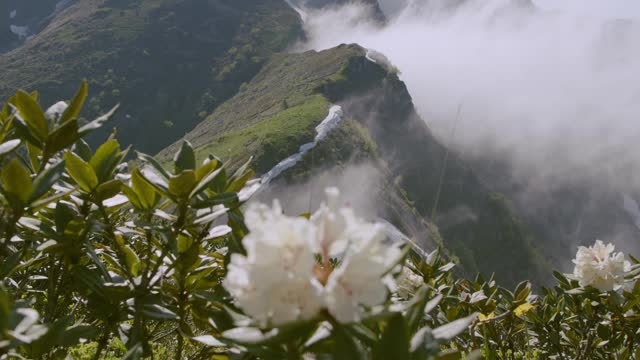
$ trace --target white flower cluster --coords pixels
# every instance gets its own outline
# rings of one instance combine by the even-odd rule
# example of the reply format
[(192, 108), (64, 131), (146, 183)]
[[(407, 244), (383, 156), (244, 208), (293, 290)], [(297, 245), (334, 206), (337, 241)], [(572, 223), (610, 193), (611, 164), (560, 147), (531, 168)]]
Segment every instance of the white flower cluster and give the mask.
[(605, 245), (601, 240), (597, 240), (593, 246), (589, 247), (579, 247), (576, 257), (573, 261), (575, 265), (574, 272), (574, 276), (579, 280), (580, 286), (591, 286), (602, 291), (609, 291), (618, 289), (624, 284), (624, 274), (630, 270), (630, 263), (624, 260), (624, 255), (622, 252), (614, 253), (615, 247), (612, 243)]
[(277, 200), (272, 207), (252, 204), (246, 212), (246, 222), (250, 232), (243, 240), (247, 255), (233, 254), (223, 285), (236, 300), (239, 306), (262, 325), (279, 325), (298, 319), (310, 319), (326, 308), (339, 322), (346, 323), (360, 320), (365, 307), (379, 305), (385, 301), (388, 293), (388, 286), (393, 280), (387, 271), (399, 260), (400, 251), (396, 246), (387, 245), (384, 227), (380, 224), (366, 222), (356, 217), (351, 208), (338, 208), (339, 194), (337, 188), (326, 189), (328, 199), (310, 219), (285, 216)]

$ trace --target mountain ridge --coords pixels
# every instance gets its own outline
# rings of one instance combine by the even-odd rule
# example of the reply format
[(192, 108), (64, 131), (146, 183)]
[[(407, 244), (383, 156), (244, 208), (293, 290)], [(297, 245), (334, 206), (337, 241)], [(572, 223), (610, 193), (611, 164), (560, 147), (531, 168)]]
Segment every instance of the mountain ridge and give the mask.
[[(448, 151), (435, 138), (415, 110), (408, 89), (389, 66), (373, 61), (367, 50), (357, 45), (342, 45), (329, 50), (277, 55), (245, 88), (210, 115), (184, 138), (192, 143), (200, 160), (212, 154), (221, 157), (223, 161), (239, 166), (254, 155), (254, 168), (259, 175), (267, 172), (280, 161), (297, 152), (300, 145), (310, 142), (315, 134), (315, 126), (326, 117), (330, 104), (341, 105), (347, 119), (297, 165), (284, 173), (274, 184), (278, 188), (301, 186), (322, 171), (348, 172), (350, 167), (371, 163), (385, 178), (371, 190), (382, 206), (371, 215), (386, 218), (429, 248), (443, 246), (460, 259), (468, 273), (497, 271), (505, 282), (514, 283), (528, 275), (543, 278), (542, 259), (521, 223), (517, 220), (504, 196), (495, 194), (478, 179), (470, 168), (452, 154), (448, 160), (446, 174), (440, 175)], [(157, 158), (166, 163), (180, 146), (181, 140), (159, 153)], [(437, 202), (439, 211), (436, 218), (431, 218)], [(471, 212), (471, 216), (460, 215), (466, 209)], [(511, 254), (506, 260), (501, 257), (506, 253)], [(292, 111), (296, 116), (288, 116)]]

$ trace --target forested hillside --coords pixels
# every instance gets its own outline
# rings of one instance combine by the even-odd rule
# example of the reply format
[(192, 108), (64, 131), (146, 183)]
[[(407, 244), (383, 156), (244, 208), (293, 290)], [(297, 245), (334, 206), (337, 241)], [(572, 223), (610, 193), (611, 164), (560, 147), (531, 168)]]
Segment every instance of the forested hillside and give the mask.
[(234, 94), (243, 83), (250, 80), (274, 52), (283, 51), (301, 35), (299, 16), (283, 1), (277, 0), (134, 0), (84, 0), (74, 2), (51, 20), (47, 27), (20, 47), (0, 57), (0, 96), (6, 98), (16, 89), (39, 90), (45, 103), (71, 98), (75, 88), (82, 79), (87, 79), (93, 90), (87, 107), (92, 116), (116, 103), (122, 103), (122, 108), (114, 122), (120, 133), (119, 139), (126, 144), (135, 144), (139, 150), (158, 151), (195, 126), (204, 116)]

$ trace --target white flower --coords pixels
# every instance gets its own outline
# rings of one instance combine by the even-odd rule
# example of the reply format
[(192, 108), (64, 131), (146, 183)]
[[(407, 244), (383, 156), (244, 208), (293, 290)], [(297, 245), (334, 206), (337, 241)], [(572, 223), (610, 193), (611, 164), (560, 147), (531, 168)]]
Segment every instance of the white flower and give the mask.
[(400, 298), (405, 299), (409, 299), (413, 295), (418, 288), (424, 284), (424, 280), (423, 277), (417, 274), (406, 266), (402, 268), (402, 269), (397, 279), (397, 293)]
[[(250, 232), (242, 241), (248, 255), (233, 254), (223, 284), (245, 313), (264, 326), (271, 325), (275, 326), (299, 319), (311, 319), (325, 307), (339, 322), (348, 323), (361, 319), (365, 308), (383, 304), (387, 298), (390, 288), (396, 288), (389, 270), (399, 261), (400, 249), (388, 243), (384, 226), (376, 223), (368, 223), (355, 217), (351, 209), (338, 207), (339, 190), (327, 189), (328, 200), (312, 217), (310, 221), (301, 217), (288, 217), (282, 214), (282, 210), (276, 201), (273, 207), (254, 205), (247, 210), (245, 218)], [(332, 260), (336, 260), (338, 264), (334, 269)], [(318, 254), (322, 261), (317, 261)]]
[(348, 227), (349, 223), (354, 221), (353, 209), (345, 208), (338, 209), (338, 203), (340, 194), (338, 188), (329, 188), (324, 191), (327, 196), (327, 202), (321, 204), (320, 208), (312, 216), (310, 221), (318, 227), (318, 247), (317, 251), (325, 258), (334, 257), (345, 251), (348, 239)]
[(630, 263), (624, 260), (624, 254), (620, 252), (614, 253), (615, 248), (613, 244), (604, 245), (603, 241), (597, 240), (595, 244), (591, 247), (579, 247), (576, 258), (573, 262), (575, 265), (574, 272), (574, 276), (578, 279), (581, 286), (591, 286), (603, 291), (609, 291), (618, 289), (623, 285), (625, 272), (629, 271), (630, 267)]
[(269, 324), (278, 325), (299, 319), (309, 319), (315, 316), (323, 306), (320, 283), (313, 277), (313, 269), (316, 263), (312, 247), (317, 234), (315, 226), (305, 219), (284, 216), (279, 205), (276, 201), (272, 209), (264, 205), (253, 205), (246, 211), (246, 218), (250, 233), (242, 240), (248, 255), (232, 254), (228, 272), (223, 284), (244, 311), (265, 326)]
[(358, 221), (358, 225), (354, 223), (349, 224), (349, 247), (345, 257), (339, 265), (331, 274), (325, 287), (326, 299), (326, 304), (329, 311), (339, 322), (346, 323), (358, 321), (362, 318), (363, 306), (371, 307), (384, 303), (388, 294), (388, 287), (386, 283), (393, 281), (390, 275), (384, 276), (398, 259), (399, 249), (383, 243), (386, 238), (383, 226), (379, 224), (371, 224)]

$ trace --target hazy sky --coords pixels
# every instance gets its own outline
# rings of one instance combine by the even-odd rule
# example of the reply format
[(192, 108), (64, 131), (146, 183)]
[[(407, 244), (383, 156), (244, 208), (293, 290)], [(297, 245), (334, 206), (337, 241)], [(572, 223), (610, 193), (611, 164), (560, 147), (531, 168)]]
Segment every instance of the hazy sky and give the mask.
[[(305, 24), (308, 36), (307, 48), (324, 49), (343, 43), (357, 43), (383, 53), (399, 68), (420, 113), (434, 131), (447, 143), (473, 153), (501, 154), (512, 158), (515, 170), (531, 182), (535, 180), (546, 186), (546, 180), (595, 181), (640, 189), (640, 121), (640, 82), (640, 23), (612, 22), (611, 18), (640, 16), (640, 0), (534, 0), (547, 9), (562, 9), (558, 11), (538, 12), (504, 11), (507, 0), (471, 0), (454, 14), (420, 11), (424, 0), (407, 0), (417, 6), (394, 17), (382, 30), (369, 24), (366, 9), (355, 5), (313, 13)], [(400, 0), (382, 0), (383, 5), (397, 5)], [(458, 124), (455, 138), (451, 133), (454, 120)], [(464, 109), (458, 118), (457, 112), (462, 104)]]
[(539, 6), (550, 9), (568, 9), (572, 11), (582, 12), (597, 15), (632, 17), (640, 17), (640, 0), (534, 0)]

